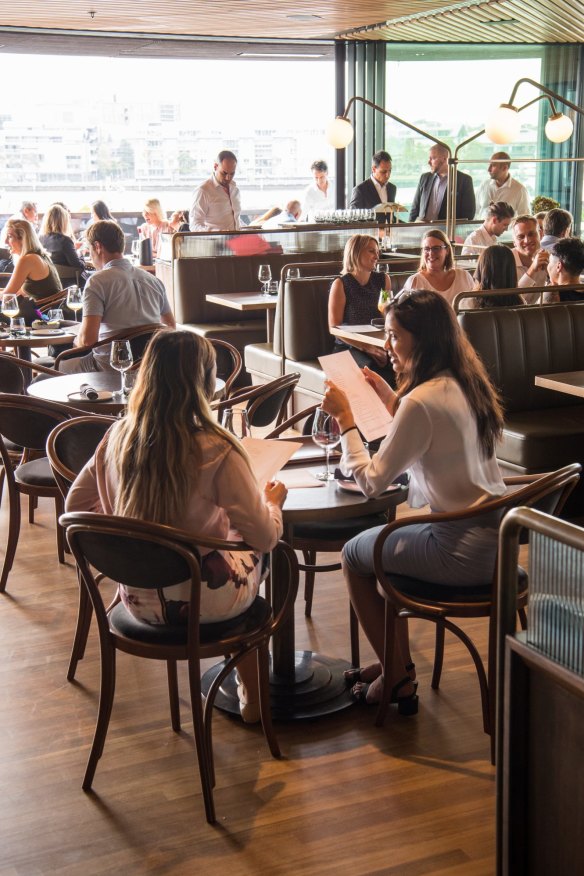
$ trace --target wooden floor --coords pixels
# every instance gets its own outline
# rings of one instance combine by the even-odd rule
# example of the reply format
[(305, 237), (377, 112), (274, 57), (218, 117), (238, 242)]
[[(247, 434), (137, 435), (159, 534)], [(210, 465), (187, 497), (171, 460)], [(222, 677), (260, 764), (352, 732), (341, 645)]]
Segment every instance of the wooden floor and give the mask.
[[(51, 503), (41, 499), (37, 525), (24, 522), (16, 562), (0, 605), (0, 876), (175, 874), (303, 874), (431, 876), (491, 876), (494, 872), (494, 771), (489, 762), (489, 742), (482, 730), (478, 687), (467, 653), (449, 638), (441, 692), (430, 690), (432, 630), (428, 624), (412, 623), (413, 652), (420, 684), (420, 712), (416, 718), (402, 718), (393, 710), (382, 730), (373, 727), (374, 710), (356, 706), (338, 716), (312, 722), (276, 725), (285, 758), (272, 760), (259, 727), (249, 727), (217, 711), (214, 722), (217, 826), (211, 828), (205, 821), (187, 700), (183, 700), (184, 731), (175, 735), (170, 728), (164, 666), (119, 655), (117, 695), (105, 750), (90, 795), (80, 789), (94, 727), (98, 693), (98, 651), (94, 633), (74, 685), (65, 678), (76, 613), (77, 585), (73, 567), (57, 565)], [(306, 622), (298, 599), (297, 643), (331, 655), (348, 657), (348, 601), (340, 572), (318, 578), (312, 621)], [(468, 622), (466, 626), (485, 645), (485, 622)], [(1, 532), (6, 532), (6, 497), (0, 512)], [(184, 673), (180, 689), (189, 697)]]

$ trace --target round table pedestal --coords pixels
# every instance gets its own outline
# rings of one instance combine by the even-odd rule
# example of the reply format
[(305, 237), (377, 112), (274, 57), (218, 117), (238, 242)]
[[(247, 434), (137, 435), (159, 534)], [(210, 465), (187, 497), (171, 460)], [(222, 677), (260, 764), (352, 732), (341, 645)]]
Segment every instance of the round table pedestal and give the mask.
[[(317, 654), (310, 651), (295, 651), (295, 680), (289, 680), (270, 674), (270, 696), (272, 708), (272, 715), (275, 720), (286, 720), (309, 719), (341, 711), (354, 704), (343, 678), (343, 671), (352, 667), (349, 662)], [(216, 697), (215, 704), (218, 708), (235, 715), (240, 715), (234, 671), (223, 683)], [(202, 691), (206, 694), (213, 680), (225, 664), (221, 663), (214, 666), (202, 676)]]

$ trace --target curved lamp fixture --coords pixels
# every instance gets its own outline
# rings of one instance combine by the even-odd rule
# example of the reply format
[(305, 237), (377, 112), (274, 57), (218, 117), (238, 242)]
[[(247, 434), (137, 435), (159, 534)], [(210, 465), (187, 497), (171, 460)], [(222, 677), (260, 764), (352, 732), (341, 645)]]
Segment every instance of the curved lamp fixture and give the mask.
[[(562, 103), (580, 114), (584, 114), (584, 110), (580, 107), (543, 85), (527, 78), (522, 78), (515, 84), (508, 103), (502, 104), (490, 116), (485, 126), (485, 132), (491, 141), (501, 145), (510, 143), (517, 139), (520, 127), (519, 112), (531, 105), (538, 100), (547, 98), (550, 104), (551, 114), (545, 126), (545, 133), (549, 140), (556, 143), (565, 142), (573, 134), (573, 124), (571, 119), (563, 113), (556, 110), (554, 99)], [(537, 98), (520, 107), (514, 106), (514, 101), (518, 88), (523, 83), (529, 83), (542, 92)]]
[(349, 101), (342, 115), (338, 116), (327, 124), (326, 131), (327, 140), (335, 149), (342, 149), (347, 147), (353, 139), (354, 133), (353, 126), (348, 117), (349, 112), (353, 104), (358, 101), (387, 116), (397, 122), (412, 130), (436, 144), (441, 146), (451, 155), (450, 147), (427, 132), (393, 114), (384, 108), (360, 96), (353, 96)]

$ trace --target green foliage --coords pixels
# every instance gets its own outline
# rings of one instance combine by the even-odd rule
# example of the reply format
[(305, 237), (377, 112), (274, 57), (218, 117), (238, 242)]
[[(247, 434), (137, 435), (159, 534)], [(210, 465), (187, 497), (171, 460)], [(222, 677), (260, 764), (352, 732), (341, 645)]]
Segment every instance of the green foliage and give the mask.
[(532, 202), (532, 210), (533, 214), (540, 212), (546, 212), (552, 209), (560, 208), (560, 203), (557, 201), (551, 198), (543, 196), (536, 196)]

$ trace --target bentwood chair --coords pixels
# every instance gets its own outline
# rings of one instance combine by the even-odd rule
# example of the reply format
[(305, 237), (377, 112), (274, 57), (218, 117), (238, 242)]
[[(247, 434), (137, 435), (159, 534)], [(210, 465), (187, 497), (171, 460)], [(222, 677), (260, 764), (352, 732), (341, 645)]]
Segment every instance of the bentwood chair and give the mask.
[[(397, 618), (422, 618), (437, 624), (435, 664), (431, 687), (438, 689), (441, 674), (444, 644), (444, 631), (449, 630), (464, 644), (473, 660), (478, 678), (481, 692), (484, 732), (491, 735), (492, 755), (494, 759), (495, 653), (495, 640), (497, 617), (497, 563), (492, 570), (486, 570), (484, 584), (458, 586), (446, 585), (388, 573), (383, 568), (382, 558), (384, 543), (392, 533), (412, 524), (438, 523), (463, 520), (500, 511), (503, 517), (511, 508), (522, 506), (533, 507), (551, 514), (557, 514), (578, 482), (582, 468), (577, 462), (554, 472), (543, 475), (501, 496), (460, 512), (448, 513), (434, 513), (401, 519), (388, 525), (380, 533), (374, 546), (374, 566), (381, 594), (385, 600), (385, 644), (383, 666), (392, 664), (395, 623)], [(487, 672), (475, 645), (466, 633), (449, 618), (489, 618), (489, 647)], [(391, 679), (385, 674), (381, 700), (376, 719), (377, 727), (383, 724), (391, 696)], [(517, 607), (525, 607), (527, 600), (527, 574), (518, 566), (518, 594)]]
[[(86, 463), (92, 456), (107, 432), (115, 421), (112, 417), (93, 415), (75, 417), (58, 424), (50, 433), (47, 440), (47, 455), (56, 482), (65, 501), (74, 480)], [(66, 680), (73, 681), (76, 673), (78, 662), (83, 659), (92, 617), (92, 606), (85, 588), (80, 586), (77, 623)]]
[[(292, 609), (299, 579), (294, 552), (282, 542), (276, 548), (287, 571), (287, 596), (276, 619), (270, 606), (260, 595), (242, 616), (222, 623), (199, 625), (201, 579), (199, 547), (237, 552), (249, 548), (241, 542), (226, 542), (197, 536), (169, 527), (134, 519), (85, 513), (65, 514), (61, 520), (80, 570), (81, 586), (86, 588), (96, 616), (101, 650), (101, 688), (96, 730), (82, 786), (85, 791), (91, 789), (98, 761), (102, 756), (113, 704), (116, 676), (116, 652), (122, 651), (135, 656), (166, 661), (172, 729), (177, 733), (181, 728), (177, 673), (177, 660), (187, 661), (195, 741), (207, 821), (215, 823), (213, 792), (215, 781), (212, 744), (212, 710), (216, 694), (226, 678), (246, 655), (256, 651), (262, 726), (272, 755), (279, 758), (280, 750), (272, 725), (269, 697), (269, 639)], [(154, 589), (190, 580), (190, 604), (187, 623), (182, 626), (151, 625), (135, 619), (120, 601), (107, 610), (94, 575), (96, 571), (112, 580), (134, 588)], [(210, 686), (203, 706), (201, 686), (201, 658), (226, 657), (223, 667)]]
[(239, 406), (245, 406), (250, 426), (267, 427), (273, 423), (277, 426), (284, 421), (288, 404), (300, 377), (299, 373), (291, 373), (280, 377), (261, 385), (234, 391), (229, 398), (214, 403), (212, 407), (217, 413), (220, 420), (226, 410)]
[[(13, 564), (20, 532), (21, 514), (20, 494), (28, 495), (31, 503), (39, 498), (46, 497), (55, 500), (57, 527), (57, 547), (59, 562), (65, 563), (64, 553), (65, 548), (62, 530), (58, 523), (59, 516), (63, 511), (63, 498), (52, 473), (48, 460), (45, 455), (31, 460), (32, 453), (44, 454), (48, 435), (55, 425), (77, 414), (75, 409), (22, 395), (10, 394), (0, 394), (0, 453), (9, 494), (9, 529), (2, 572), (0, 578), (0, 593), (5, 591), (7, 580)], [(14, 467), (6, 441), (23, 448), (20, 463)], [(29, 519), (32, 512), (33, 504), (29, 514)]]
[(110, 335), (94, 344), (75, 347), (62, 352), (55, 358), (55, 369), (59, 372), (61, 363), (67, 360), (83, 356), (94, 350), (107, 346), (114, 340), (129, 340), (134, 364), (138, 363), (143, 356), (147, 346), (153, 335), (166, 327), (161, 324), (150, 324), (123, 329)]
[(217, 364), (216, 375), (225, 381), (225, 387), (222, 395), (224, 399), (228, 399), (230, 396), (232, 385), (242, 371), (243, 364), (241, 355), (237, 349), (230, 343), (221, 339), (215, 338), (207, 338), (215, 350)]

